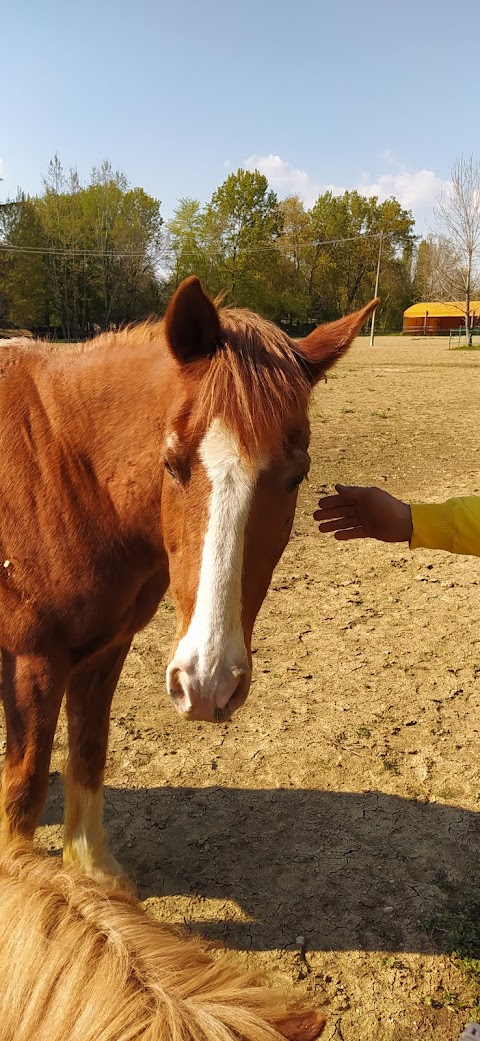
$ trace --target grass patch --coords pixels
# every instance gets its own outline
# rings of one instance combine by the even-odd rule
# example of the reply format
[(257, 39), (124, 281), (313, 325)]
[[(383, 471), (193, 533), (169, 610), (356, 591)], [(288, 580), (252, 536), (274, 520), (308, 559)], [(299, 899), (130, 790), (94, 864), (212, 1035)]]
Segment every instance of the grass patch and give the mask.
[(471, 1005), (459, 998), (457, 994), (453, 992), (446, 992), (438, 996), (427, 995), (421, 998), (421, 1003), (426, 1006), (435, 1009), (445, 1008), (453, 1012), (471, 1010)]
[(463, 976), (466, 990), (460, 994), (454, 991), (444, 989), (441, 981), (435, 994), (426, 994), (420, 998), (422, 1004), (433, 1009), (446, 1008), (453, 1012), (468, 1011), (472, 1018), (478, 1018), (480, 1006), (480, 922), (478, 911), (480, 907), (480, 884), (476, 883), (473, 889), (464, 900), (458, 902), (458, 890), (441, 869), (432, 880), (446, 893), (450, 905), (432, 914), (422, 922), (428, 933), (443, 951), (448, 954)]
[[(458, 901), (458, 890), (451, 882), (441, 879), (439, 883), (450, 898), (450, 905), (438, 912), (431, 915), (425, 925), (428, 931), (437, 941), (442, 948), (452, 959), (472, 988), (473, 1005), (470, 1006), (478, 1016), (480, 1005), (480, 879), (474, 879), (463, 898)], [(467, 1007), (457, 1001), (454, 995), (444, 995), (451, 1000), (442, 1002), (452, 1007)]]
[(477, 881), (474, 887), (463, 904), (457, 909), (446, 935), (448, 950), (469, 978), (475, 981), (478, 988), (478, 996), (480, 1000), (480, 881)]

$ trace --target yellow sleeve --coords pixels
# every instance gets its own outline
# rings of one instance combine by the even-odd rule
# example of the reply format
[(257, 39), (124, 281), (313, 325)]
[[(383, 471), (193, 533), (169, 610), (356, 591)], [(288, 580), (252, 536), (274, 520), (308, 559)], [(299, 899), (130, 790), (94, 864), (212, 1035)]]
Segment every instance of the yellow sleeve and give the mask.
[(430, 503), (411, 504), (413, 532), (410, 544), (410, 549), (423, 548), (441, 549), (454, 553), (480, 556), (480, 497), (474, 496), (451, 498), (442, 504)]

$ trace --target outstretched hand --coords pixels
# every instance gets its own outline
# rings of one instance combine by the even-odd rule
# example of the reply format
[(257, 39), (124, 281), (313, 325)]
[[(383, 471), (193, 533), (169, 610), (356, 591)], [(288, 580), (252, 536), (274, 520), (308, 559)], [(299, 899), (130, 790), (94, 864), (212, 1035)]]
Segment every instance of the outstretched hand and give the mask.
[(319, 531), (324, 532), (334, 532), (334, 537), (340, 541), (369, 537), (386, 542), (410, 542), (412, 535), (412, 519), (410, 506), (381, 489), (374, 487), (356, 487), (336, 484), (337, 494), (325, 497), (319, 500), (319, 507), (314, 514), (314, 519), (319, 522)]

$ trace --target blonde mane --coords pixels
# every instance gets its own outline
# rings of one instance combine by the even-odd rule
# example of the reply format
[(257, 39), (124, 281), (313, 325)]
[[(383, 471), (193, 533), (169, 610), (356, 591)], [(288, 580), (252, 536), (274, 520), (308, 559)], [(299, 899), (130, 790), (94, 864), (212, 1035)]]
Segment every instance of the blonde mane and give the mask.
[(215, 959), (201, 948), (198, 940), (187, 938), (149, 918), (135, 899), (115, 883), (102, 888), (73, 869), (64, 869), (51, 858), (36, 856), (23, 847), (12, 847), (0, 857), (0, 1029), (2, 1041), (279, 1041), (280, 1035), (299, 1041), (311, 1041), (320, 1034), (325, 1019), (318, 1011), (290, 1010), (283, 995), (262, 987), (255, 975), (240, 974), (233, 958)]

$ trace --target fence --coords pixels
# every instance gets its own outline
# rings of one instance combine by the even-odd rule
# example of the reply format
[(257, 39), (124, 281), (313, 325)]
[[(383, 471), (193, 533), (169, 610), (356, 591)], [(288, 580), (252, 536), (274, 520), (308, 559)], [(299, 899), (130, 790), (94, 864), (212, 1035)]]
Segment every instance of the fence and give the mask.
[[(465, 326), (455, 329), (450, 329), (449, 334), (449, 350), (461, 347), (462, 343), (462, 337), (466, 344), (466, 333)], [(472, 327), (471, 331), (472, 341), (472, 345), (480, 345), (480, 327)]]

